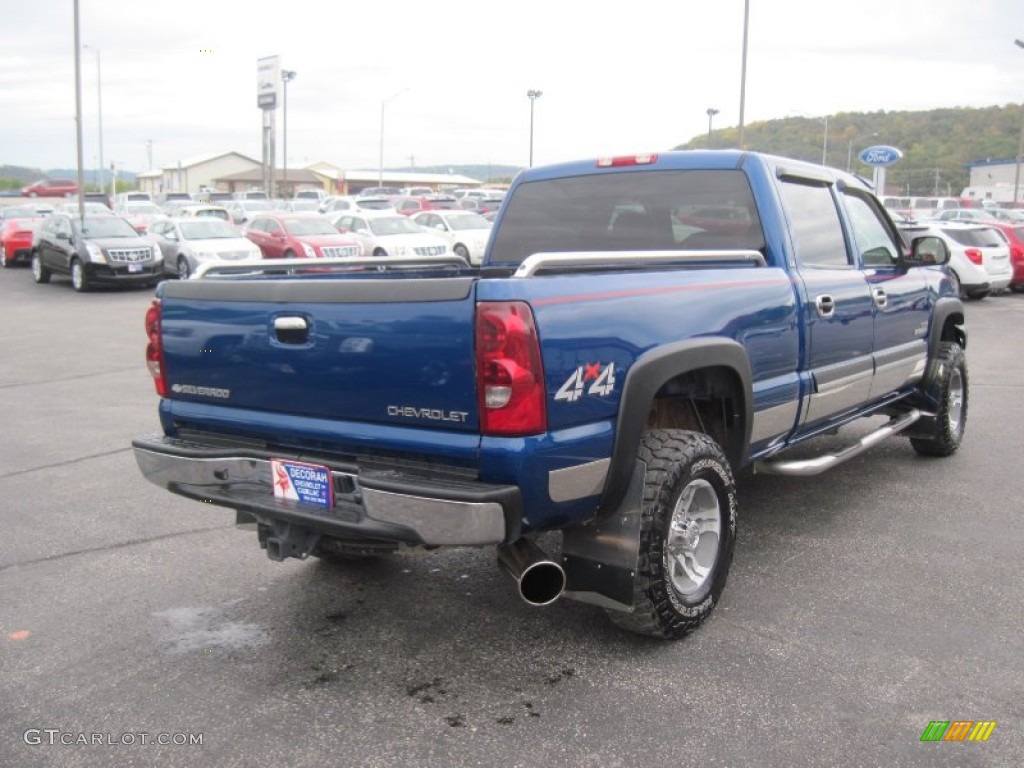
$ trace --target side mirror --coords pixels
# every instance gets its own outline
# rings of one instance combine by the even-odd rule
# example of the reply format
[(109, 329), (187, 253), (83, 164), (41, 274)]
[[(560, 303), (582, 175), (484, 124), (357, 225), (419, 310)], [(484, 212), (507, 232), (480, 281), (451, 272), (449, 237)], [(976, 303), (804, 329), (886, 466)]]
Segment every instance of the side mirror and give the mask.
[(56, 237), (58, 240), (62, 240), (70, 242), (71, 240), (71, 236), (68, 232), (56, 232)]
[(904, 256), (903, 263), (907, 268), (923, 266), (930, 266), (943, 265), (949, 262), (951, 254), (946, 242), (940, 238), (932, 236), (924, 236), (912, 239), (910, 253)]

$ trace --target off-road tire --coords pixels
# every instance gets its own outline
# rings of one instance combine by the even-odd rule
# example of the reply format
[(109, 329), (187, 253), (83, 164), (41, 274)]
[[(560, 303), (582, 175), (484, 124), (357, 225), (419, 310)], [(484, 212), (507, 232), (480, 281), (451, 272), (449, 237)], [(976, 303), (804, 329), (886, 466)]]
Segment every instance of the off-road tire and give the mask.
[[(632, 632), (667, 639), (677, 639), (696, 629), (710, 614), (719, 600), (726, 583), (735, 545), (737, 521), (737, 496), (734, 479), (726, 456), (713, 439), (701, 433), (675, 429), (659, 429), (646, 432), (641, 441), (637, 457), (646, 464), (641, 521), (638, 567), (634, 577), (634, 611), (630, 613), (608, 610), (608, 615), (616, 625)], [(698, 538), (708, 536), (703, 551), (699, 541), (693, 548), (705, 555), (714, 552), (714, 558), (702, 582), (687, 594), (677, 589), (675, 578), (682, 575), (673, 570), (683, 562), (669, 552), (671, 525), (674, 516), (681, 522), (693, 507), (681, 501), (684, 491), (700, 494), (706, 503), (717, 504), (718, 529), (715, 541), (703, 531)]]
[(939, 407), (930, 430), (931, 435), (926, 437), (911, 437), (910, 441), (915, 451), (920, 455), (942, 457), (951, 455), (959, 448), (965, 431), (969, 400), (968, 372), (963, 349), (955, 342), (940, 342), (936, 359), (933, 363), (936, 368), (934, 373), (939, 401)]

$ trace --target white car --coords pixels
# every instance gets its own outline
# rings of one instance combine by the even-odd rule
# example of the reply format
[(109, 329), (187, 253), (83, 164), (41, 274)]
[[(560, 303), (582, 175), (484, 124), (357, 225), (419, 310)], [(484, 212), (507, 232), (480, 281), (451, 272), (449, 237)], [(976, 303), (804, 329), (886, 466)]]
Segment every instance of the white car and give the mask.
[(262, 258), (259, 246), (240, 234), (228, 223), (218, 218), (201, 217), (166, 219), (150, 225), (149, 234), (153, 237), (164, 257), (164, 271), (175, 274), (181, 279), (187, 279), (200, 264), (208, 262), (226, 262)]
[(362, 244), (364, 254), (377, 257), (398, 256), (450, 256), (451, 252), (447, 240), (429, 232), (408, 217), (392, 212), (367, 212), (347, 212), (334, 215), (330, 218), (335, 227), (350, 234)]
[(330, 214), (346, 211), (382, 211), (395, 212), (395, 205), (391, 199), (384, 197), (340, 196), (326, 198), (320, 205), (319, 212)]
[(942, 222), (932, 221), (901, 226), (900, 229), (908, 242), (917, 237), (929, 235), (942, 238), (950, 249), (951, 257), (947, 267), (959, 288), (960, 295), (974, 299), (981, 299), (993, 292), (1005, 290), (1013, 279), (1013, 272), (1009, 244), (1004, 234), (994, 227), (964, 222)]
[(485, 248), (491, 232), (492, 224), (478, 214), (470, 211), (454, 211), (439, 210), (435, 211), (422, 211), (411, 216), (412, 220), (429, 231), (437, 234), (447, 240), (455, 255), (461, 256), (473, 265), (479, 265), (482, 261)]

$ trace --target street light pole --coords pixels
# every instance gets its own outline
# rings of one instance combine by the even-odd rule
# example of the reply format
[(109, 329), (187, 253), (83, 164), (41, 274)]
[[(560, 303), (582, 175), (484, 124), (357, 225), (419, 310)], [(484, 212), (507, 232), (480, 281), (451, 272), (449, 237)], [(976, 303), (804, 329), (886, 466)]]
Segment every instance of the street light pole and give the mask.
[(388, 103), (410, 89), (408, 87), (402, 89), (383, 100), (381, 106), (380, 129), (379, 163), (378, 184), (378, 188), (383, 186), (384, 143), (384, 127), (385, 109)]
[(537, 98), (542, 97), (542, 91), (530, 89), (527, 93), (530, 103), (530, 120), (529, 143), (529, 167), (532, 167), (533, 163), (534, 116), (534, 104)]
[(745, 0), (744, 5), (744, 16), (742, 46), (740, 96), (739, 115), (738, 138), (738, 148), (742, 150), (745, 149), (744, 143), (745, 139), (745, 97), (748, 43), (749, 15), (749, 0)]
[(284, 194), (288, 194), (287, 180), (288, 170), (287, 150), (288, 128), (288, 84), (295, 79), (297, 72), (293, 70), (282, 70), (281, 74), (283, 85), (283, 119), (284, 123), (283, 138), (283, 180), (282, 185)]
[(711, 147), (712, 139), (712, 120), (715, 115), (719, 114), (719, 110), (714, 108), (709, 107), (706, 111), (708, 118), (708, 140), (707, 145), (709, 149)]
[(101, 194), (105, 194), (105, 172), (103, 152), (103, 133), (102, 110), (101, 60), (100, 49), (85, 44), (81, 47), (92, 50), (96, 55), (97, 77), (98, 126), (99, 182)]
[[(1017, 206), (1020, 183), (1022, 156), (1024, 156), (1024, 118), (1022, 118), (1022, 122), (1018, 149), (1016, 161), (1014, 189), (1013, 204), (1015, 208)], [(1015, 45), (1024, 49), (1024, 42), (1020, 39), (1015, 39)], [(1024, 106), (1021, 111), (1024, 112)]]
[(827, 165), (826, 159), (827, 157), (828, 133), (828, 115), (824, 115), (824, 136), (823, 140), (822, 163), (823, 166)]
[(76, 109), (75, 114), (76, 134), (77, 170), (78, 194), (78, 208), (80, 221), (84, 221), (84, 184), (83, 151), (82, 109), (81, 86), (81, 72), (80, 17), (79, 0), (74, 0), (73, 8), (75, 60), (75, 89)]

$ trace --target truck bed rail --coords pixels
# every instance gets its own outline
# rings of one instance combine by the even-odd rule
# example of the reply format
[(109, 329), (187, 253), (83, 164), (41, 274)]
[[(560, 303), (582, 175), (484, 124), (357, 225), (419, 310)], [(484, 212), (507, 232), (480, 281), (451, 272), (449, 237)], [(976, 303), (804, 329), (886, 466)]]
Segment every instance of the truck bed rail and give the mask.
[(535, 253), (523, 260), (513, 275), (516, 279), (532, 277), (542, 270), (561, 267), (578, 268), (594, 267), (599, 268), (628, 266), (632, 268), (663, 268), (668, 264), (675, 263), (690, 267), (702, 263), (721, 265), (731, 264), (744, 267), (765, 267), (766, 263), (764, 256), (759, 251), (743, 249), (739, 250), (677, 250), (655, 251), (600, 251), (578, 252), (545, 252)]
[(290, 273), (301, 270), (318, 272), (389, 271), (393, 269), (403, 269), (446, 268), (459, 270), (471, 268), (468, 262), (457, 256), (437, 257), (425, 257), (322, 258), (266, 259), (259, 259), (231, 262), (200, 264), (192, 278), (241, 276), (249, 277), (270, 272), (279, 273), (283, 270)]

